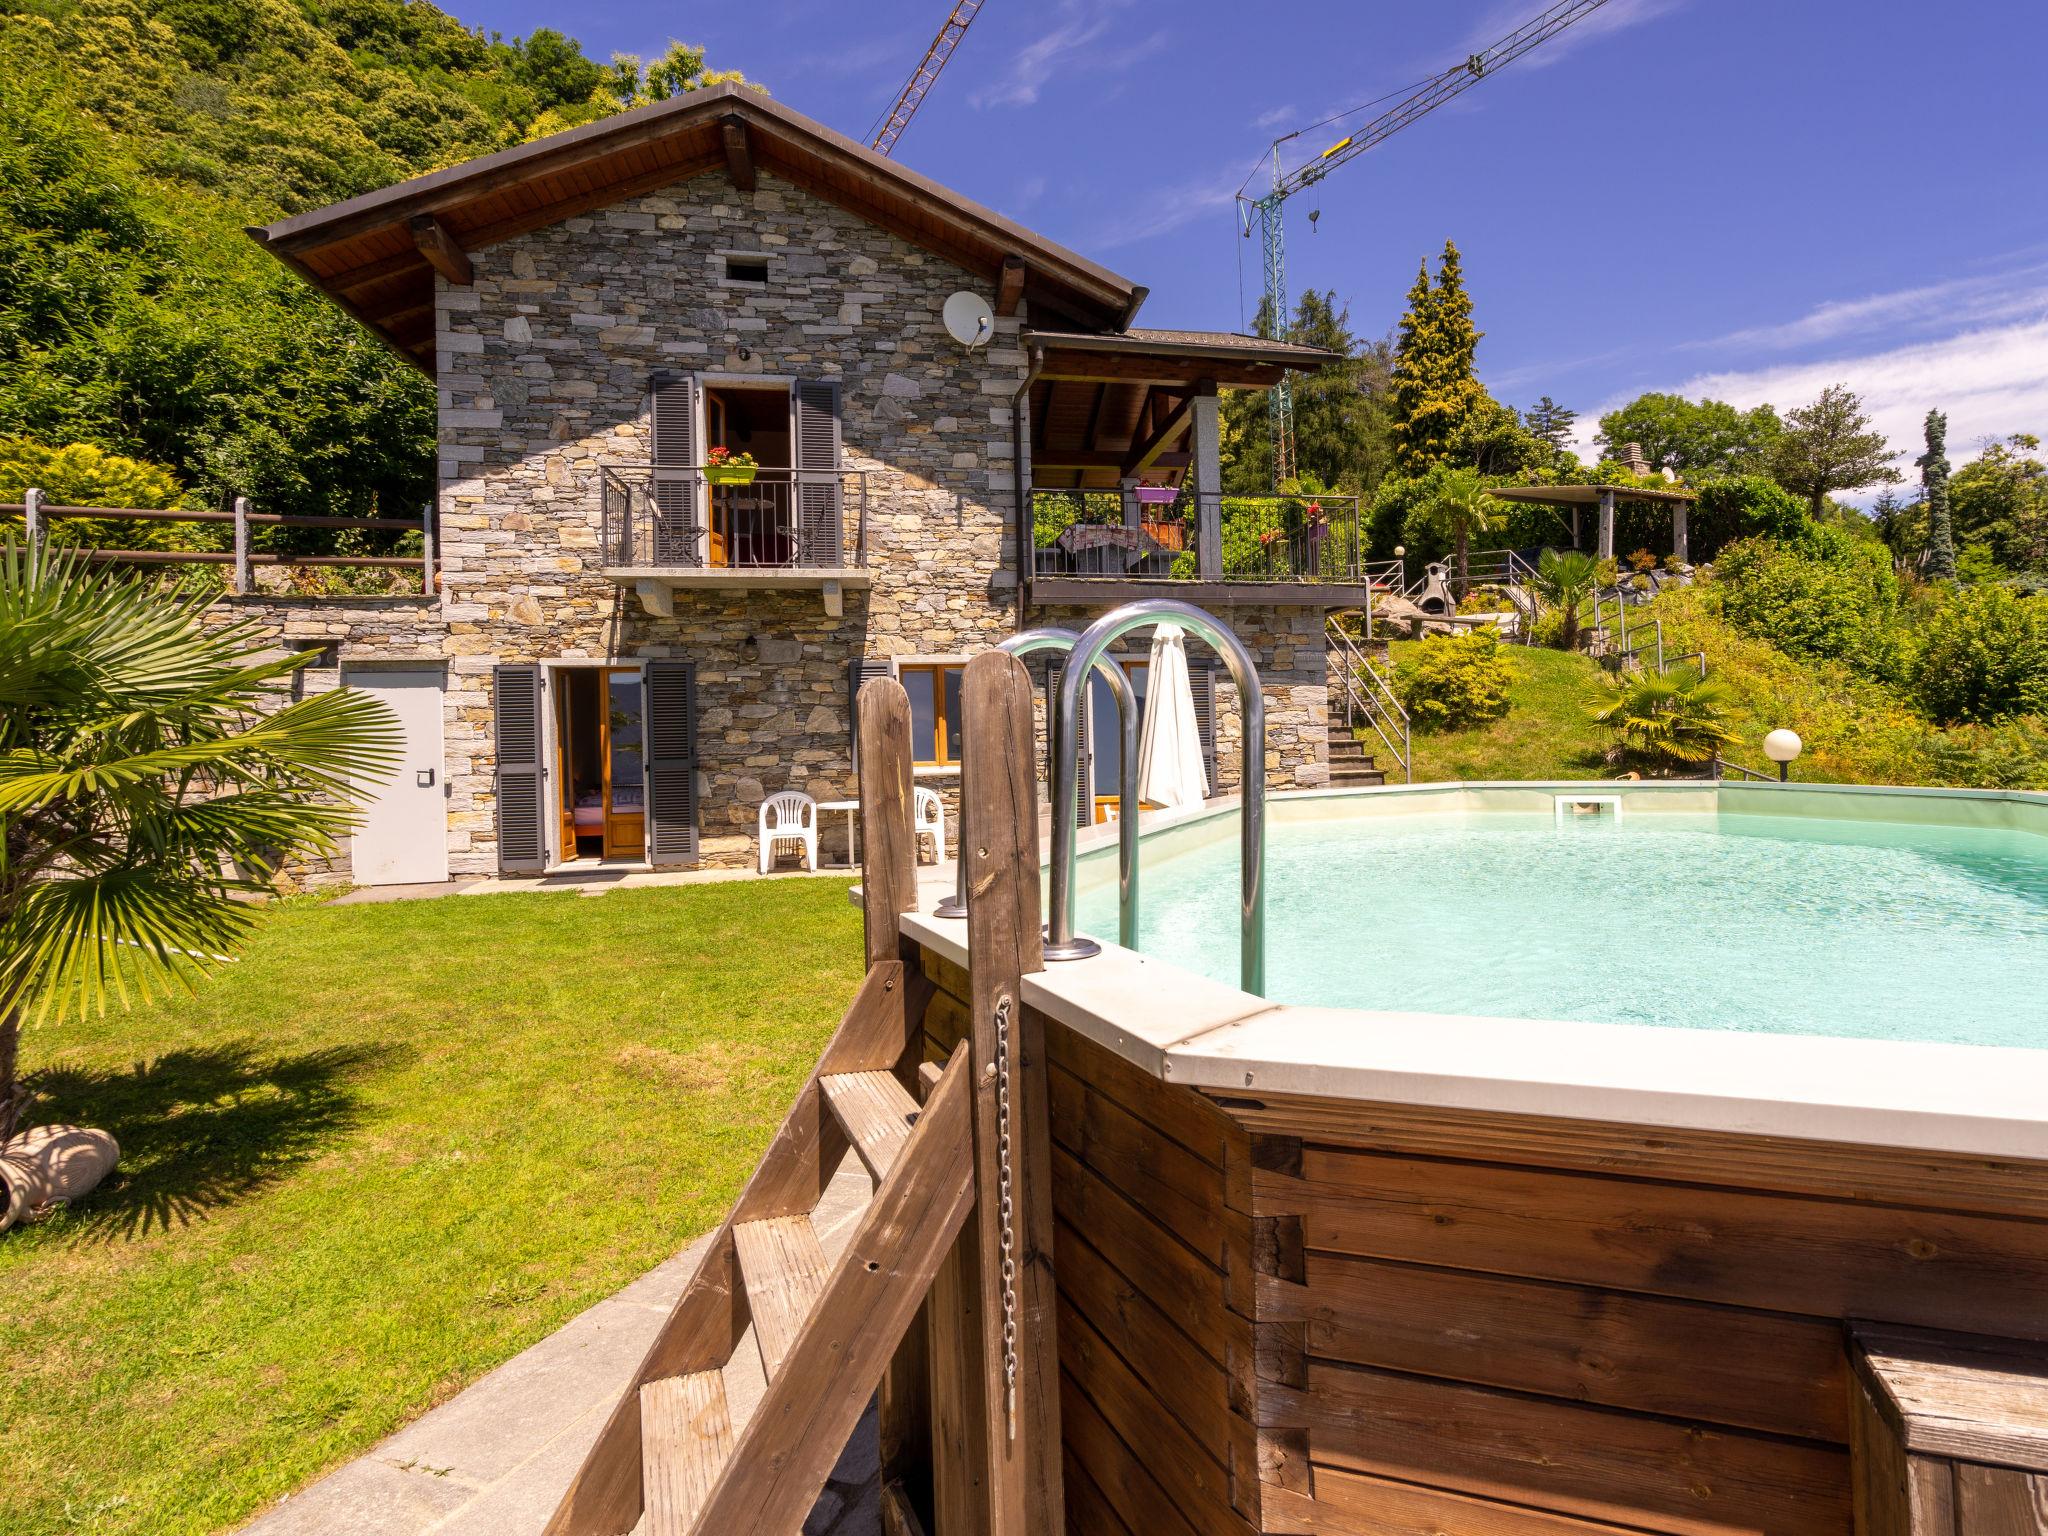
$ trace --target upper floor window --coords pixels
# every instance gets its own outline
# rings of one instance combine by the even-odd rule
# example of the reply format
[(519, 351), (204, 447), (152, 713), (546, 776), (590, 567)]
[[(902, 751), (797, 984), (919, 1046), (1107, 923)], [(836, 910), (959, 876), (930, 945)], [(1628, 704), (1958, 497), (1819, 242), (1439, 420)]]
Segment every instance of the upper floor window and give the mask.
[(919, 766), (956, 765), (960, 759), (961, 723), (961, 694), (964, 664), (904, 663), (898, 667), (898, 677), (907, 694), (910, 706), (913, 762)]
[(767, 256), (727, 255), (724, 259), (724, 276), (728, 282), (764, 285), (769, 281), (769, 265)]

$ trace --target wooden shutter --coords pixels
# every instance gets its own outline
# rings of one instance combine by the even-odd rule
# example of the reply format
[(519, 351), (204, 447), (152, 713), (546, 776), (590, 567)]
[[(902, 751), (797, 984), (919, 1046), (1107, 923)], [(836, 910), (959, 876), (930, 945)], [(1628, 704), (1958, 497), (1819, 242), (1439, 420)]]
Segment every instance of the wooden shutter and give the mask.
[[(1075, 817), (1078, 827), (1094, 826), (1095, 813), (1091, 740), (1090, 699), (1084, 694), (1078, 719), (1077, 782)], [(1047, 737), (1049, 754), (1053, 731), (1054, 704), (1065, 668), (1060, 663), (1052, 663), (1048, 669), (1047, 702)], [(1048, 756), (1047, 787), (1048, 799), (1054, 792), (1055, 765)]]
[(675, 660), (653, 660), (645, 664), (649, 798), (648, 819), (648, 861), (655, 866), (695, 865), (699, 860), (695, 665)]
[(863, 686), (870, 680), (891, 678), (894, 669), (887, 658), (866, 658), (856, 654), (849, 663), (849, 740), (850, 760), (854, 772), (858, 774), (858, 699)]
[(664, 372), (654, 374), (650, 388), (651, 457), (653, 466), (654, 533), (652, 559), (657, 565), (693, 565), (697, 563), (696, 470), (698, 462), (695, 437), (696, 388), (693, 375)]
[(792, 384), (795, 427), (794, 452), (797, 487), (797, 564), (808, 566), (837, 566), (844, 563), (841, 509), (841, 431), (839, 385), (833, 381), (805, 380)]
[(1210, 796), (1221, 794), (1217, 773), (1217, 728), (1216, 693), (1218, 668), (1212, 666), (1190, 667), (1190, 681)]
[(541, 670), (536, 664), (503, 664), (493, 668), (493, 705), (496, 759), (496, 796), (499, 868), (502, 873), (537, 873), (546, 868), (546, 842), (544, 832), (545, 777), (542, 753), (542, 703)]

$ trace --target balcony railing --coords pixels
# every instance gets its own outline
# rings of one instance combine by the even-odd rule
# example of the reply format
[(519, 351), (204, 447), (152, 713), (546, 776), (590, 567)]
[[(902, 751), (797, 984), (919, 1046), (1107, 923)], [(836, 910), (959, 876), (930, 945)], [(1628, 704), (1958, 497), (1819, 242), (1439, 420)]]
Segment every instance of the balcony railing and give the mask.
[(1118, 491), (1033, 488), (1031, 495), (1034, 578), (1362, 584), (1367, 578), (1359, 498), (1346, 495), (1222, 495), (1180, 490), (1171, 499), (1125, 500)]
[(836, 570), (866, 567), (868, 487), (864, 470), (819, 471), (760, 468), (747, 484), (717, 483), (706, 468), (611, 463), (602, 472), (601, 541), (608, 565), (650, 570)]

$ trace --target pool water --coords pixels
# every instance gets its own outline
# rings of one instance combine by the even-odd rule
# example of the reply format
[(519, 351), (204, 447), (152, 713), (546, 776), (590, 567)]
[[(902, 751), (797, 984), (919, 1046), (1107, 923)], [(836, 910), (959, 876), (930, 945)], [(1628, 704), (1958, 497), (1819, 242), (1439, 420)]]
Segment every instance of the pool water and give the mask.
[[(1663, 815), (1559, 824), (1550, 816), (1498, 811), (1468, 818), (1428, 815), (1271, 824), (1268, 843), (1267, 990), (1276, 1002), (1361, 1008), (2048, 1048), (2048, 838), (2026, 833), (1732, 814)], [(1140, 950), (1225, 982), (1237, 981), (1237, 823), (1225, 819), (1213, 841), (1143, 863)], [(1086, 932), (1115, 934), (1114, 892), (1087, 881), (1078, 920)]]

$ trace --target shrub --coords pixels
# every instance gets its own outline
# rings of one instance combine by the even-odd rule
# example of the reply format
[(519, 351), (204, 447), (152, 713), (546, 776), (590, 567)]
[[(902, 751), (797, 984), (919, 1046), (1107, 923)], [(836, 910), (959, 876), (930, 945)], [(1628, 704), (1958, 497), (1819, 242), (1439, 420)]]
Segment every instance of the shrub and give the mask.
[(2048, 710), (2048, 613), (2039, 599), (2022, 599), (2000, 585), (1961, 588), (1939, 603), (1918, 629), (1911, 644), (1907, 681), (1915, 700), (1929, 717), (1942, 724), (2001, 721), (2012, 716)]
[(1724, 589), (1724, 613), (1736, 627), (1792, 655), (1812, 659), (1839, 659), (1877, 676), (1896, 675), (1898, 646), (1892, 628), (1898, 608), (1898, 585), (1882, 546), (1864, 544), (1834, 530), (1809, 524), (1797, 541), (1750, 539), (1726, 547), (1715, 564), (1715, 579)]
[(1657, 569), (1661, 563), (1660, 557), (1647, 548), (1637, 550), (1628, 557), (1629, 564), (1637, 573), (1646, 573)]
[(1698, 499), (1689, 518), (1689, 541), (1695, 560), (1709, 560), (1730, 542), (1756, 537), (1796, 539), (1809, 523), (1804, 502), (1763, 476), (1735, 476), (1708, 481), (1698, 486)]
[(1598, 723), (1616, 731), (1621, 754), (1659, 765), (1685, 766), (1704, 763), (1735, 738), (1729, 724), (1731, 692), (1723, 683), (1705, 677), (1693, 668), (1678, 668), (1665, 673), (1644, 672), (1616, 680), (1611, 702), (1594, 716)]
[(1512, 667), (1491, 630), (1480, 630), (1462, 636), (1430, 638), (1397, 668), (1396, 688), (1416, 727), (1427, 730), (1452, 728), (1503, 718), (1509, 711), (1508, 689), (1513, 678)]
[(1597, 577), (1597, 563), (1590, 555), (1577, 551), (1544, 550), (1539, 558), (1535, 587), (1544, 610), (1535, 627), (1535, 638), (1543, 644), (1571, 651), (1577, 648), (1586, 607), (1594, 593)]

